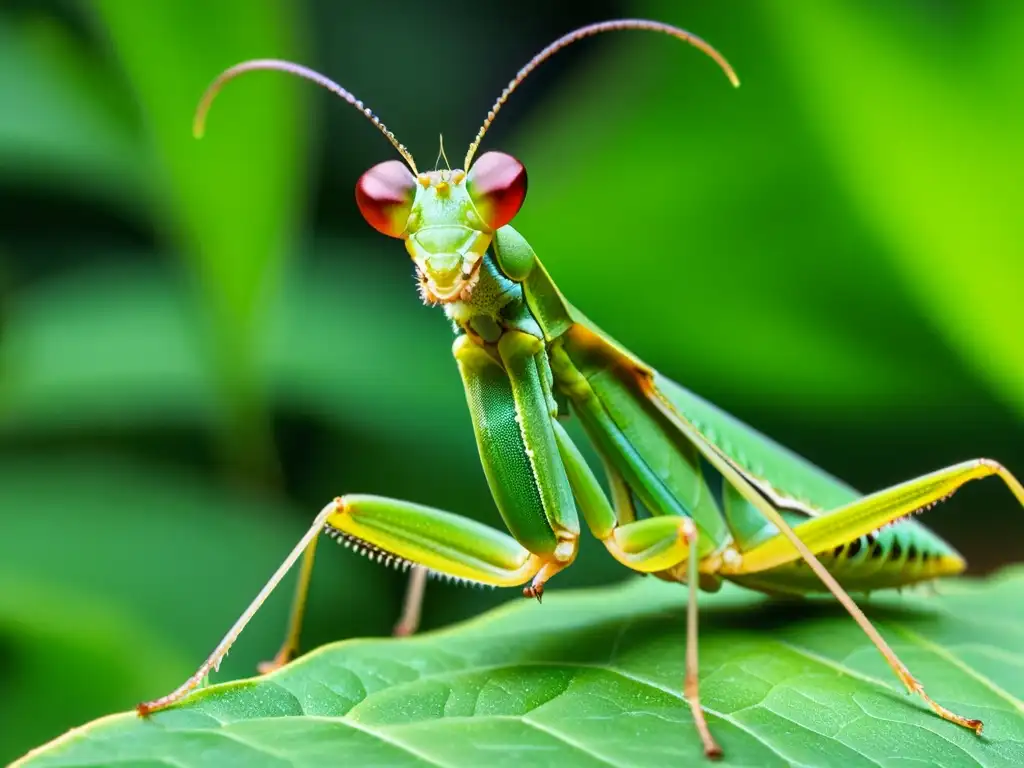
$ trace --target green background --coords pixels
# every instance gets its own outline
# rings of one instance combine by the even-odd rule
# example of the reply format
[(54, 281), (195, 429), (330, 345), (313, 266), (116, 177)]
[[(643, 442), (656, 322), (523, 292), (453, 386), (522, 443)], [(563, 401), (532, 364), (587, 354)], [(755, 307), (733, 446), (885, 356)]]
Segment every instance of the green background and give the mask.
[[(482, 148), (510, 150), (530, 169), (530, 191), (517, 223), (566, 294), (597, 323), (656, 367), (867, 492), (972, 456), (991, 456), (1024, 473), (1024, 185), (1024, 5), (990, 2), (595, 2), (578, 8), (547, 2), (362, 3), (159, 0), (145, 3), (6, 0), (0, 8), (0, 760), (5, 761), (77, 724), (165, 692), (202, 660), (327, 499), (350, 490), (410, 498), (498, 524), (479, 465), (444, 317), (418, 303), (408, 256), (359, 219), (352, 191), (359, 174), (394, 151), (355, 111), (308, 83), (265, 72), (231, 84), (212, 111), (204, 141), (191, 138), (191, 114), (203, 89), (220, 70), (245, 58), (286, 57), (320, 69), (366, 100), (426, 167), (432, 167), (439, 132), (457, 158), (503, 85), (532, 54), (577, 24), (622, 15), (647, 16), (684, 26), (714, 43), (735, 66), (744, 85), (735, 91), (709, 60), (669, 39), (631, 32), (588, 40), (541, 67), (507, 104)], [(403, 576), (328, 547), (318, 565), (304, 645), (389, 632), (404, 590)], [(994, 481), (966, 490), (927, 518), (982, 574), (1020, 558), (1024, 515)], [(259, 614), (216, 679), (246, 675), (276, 648), (288, 606), (283, 592)], [(424, 626), (436, 628), (517, 596), (429, 584)], [(593, 541), (585, 541), (580, 559), (550, 589), (609, 583), (626, 575)]]

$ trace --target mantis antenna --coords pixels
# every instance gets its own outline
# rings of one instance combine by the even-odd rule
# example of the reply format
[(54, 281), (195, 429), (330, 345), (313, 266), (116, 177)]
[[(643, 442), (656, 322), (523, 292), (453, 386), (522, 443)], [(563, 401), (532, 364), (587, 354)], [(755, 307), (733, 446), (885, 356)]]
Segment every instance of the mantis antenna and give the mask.
[(439, 151), (438, 164), (441, 159), (444, 159), (447, 168), (450, 172), (451, 167), (445, 152), (443, 144), (443, 134), (439, 135), (440, 147)]
[(493, 122), (497, 114), (510, 95), (536, 67), (562, 49), (582, 39), (602, 32), (635, 29), (665, 33), (692, 45), (713, 59), (722, 69), (735, 88), (739, 86), (739, 80), (733, 68), (717, 50), (701, 38), (679, 27), (653, 21), (638, 19), (621, 19), (596, 23), (584, 26), (562, 36), (549, 45), (529, 61), (508, 84), (494, 103), (467, 152), (463, 167), (467, 171), (483, 137)]
[(411, 153), (364, 103), (340, 85), (323, 75), (301, 65), (286, 61), (273, 59), (259, 59), (240, 63), (222, 72), (207, 89), (198, 105), (193, 125), (193, 132), (196, 138), (201, 138), (204, 132), (206, 116), (214, 98), (226, 82), (244, 73), (259, 70), (273, 70), (282, 71), (312, 81), (339, 96), (361, 112), (380, 130), (405, 160), (415, 176), (418, 171)]

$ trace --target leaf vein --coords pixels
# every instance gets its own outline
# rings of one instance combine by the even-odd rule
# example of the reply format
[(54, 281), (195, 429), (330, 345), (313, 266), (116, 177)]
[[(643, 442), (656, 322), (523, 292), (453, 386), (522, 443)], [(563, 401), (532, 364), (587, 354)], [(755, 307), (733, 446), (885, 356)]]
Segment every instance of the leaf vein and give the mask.
[(845, 676), (852, 677), (881, 688), (889, 692), (900, 693), (899, 689), (867, 674), (855, 670), (841, 663), (818, 654), (807, 649), (782, 640), (776, 640), (780, 645), (805, 658), (835, 670)]
[[(296, 768), (296, 763), (291, 759), (264, 745), (253, 743), (246, 739), (241, 735), (228, 730), (233, 723), (222, 723), (220, 729), (203, 729), (202, 733), (207, 733), (219, 735), (241, 745), (279, 760), (292, 768)], [(239, 721), (242, 722), (253, 722), (251, 721)]]
[(420, 760), (424, 763), (439, 768), (453, 768), (429, 756), (424, 754), (398, 739), (346, 716), (340, 717), (324, 717), (307, 715), (310, 719), (340, 723), (378, 739), (380, 741), (395, 747)]
[[(775, 747), (741, 721), (729, 714), (711, 709), (702, 702), (701, 707), (706, 713), (729, 723), (738, 729), (746, 733), (763, 745), (785, 763), (792, 762)], [(689, 707), (689, 703), (680, 692), (617, 667), (601, 667), (625, 678), (678, 698)]]
[[(841, 727), (835, 735), (824, 734), (799, 722), (794, 720), (790, 717), (768, 706), (763, 707), (777, 717), (791, 724), (797, 728), (807, 732), (842, 744), (856, 753), (860, 755), (869, 762), (881, 768), (881, 764), (858, 749), (844, 742), (839, 741), (837, 737), (845, 728), (861, 719), (860, 717)], [(859, 704), (858, 705), (866, 717), (871, 717)]]
[(1024, 712), (1024, 703), (973, 668), (951, 652), (913, 631), (898, 624), (891, 624), (892, 628), (911, 642), (928, 651), (948, 662), (1012, 706), (1019, 712)]
[(618, 764), (604, 757), (592, 749), (588, 748), (569, 737), (560, 731), (530, 719), (527, 715), (520, 718), (524, 724), (550, 736), (572, 748), (595, 759), (600, 762), (615, 768), (621, 768)]

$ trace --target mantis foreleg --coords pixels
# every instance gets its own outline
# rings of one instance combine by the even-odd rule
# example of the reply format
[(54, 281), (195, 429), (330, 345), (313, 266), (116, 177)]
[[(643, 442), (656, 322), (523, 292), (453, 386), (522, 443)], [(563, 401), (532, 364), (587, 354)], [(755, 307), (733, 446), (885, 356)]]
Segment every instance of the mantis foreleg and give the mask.
[(555, 422), (555, 433), (569, 479), (585, 520), (593, 535), (602, 542), (615, 559), (632, 570), (643, 573), (654, 573), (673, 568), (689, 560), (693, 524), (689, 517), (673, 515), (660, 516), (620, 523), (596, 477), (563, 426)]
[[(532, 541), (535, 551), (573, 550), (578, 527), (570, 489), (556, 455), (542, 378), (535, 361), (540, 341), (523, 333), (508, 332), (491, 352), (464, 336), (457, 340), (453, 350), (461, 371), (477, 433), (482, 460), (500, 511), (523, 539)], [(260, 672), (268, 672), (286, 663), (297, 649), (315, 549), (315, 539), (309, 546), (299, 576), (286, 638), (274, 659), (261, 665)], [(428, 570), (415, 566), (411, 572), (400, 618), (393, 632), (397, 635), (409, 635), (417, 628)], [(509, 440), (521, 442), (512, 450), (501, 453)], [(386, 550), (391, 542), (373, 544)], [(545, 577), (556, 569), (549, 565)], [(418, 562), (414, 556), (405, 558), (412, 563)]]
[(554, 431), (556, 414), (551, 397), (540, 339), (511, 330), (490, 348), (463, 335), (453, 348), (463, 378), (483, 466), (498, 508), (514, 537), (476, 521), (446, 511), (396, 499), (356, 494), (340, 497), (323, 509), (278, 570), (196, 673), (172, 693), (136, 707), (143, 714), (172, 705), (198, 686), (219, 664), (247, 623), (300, 557), (304, 556), (286, 639), (275, 659), (263, 666), (264, 672), (286, 662), (296, 649), (315, 552), (317, 534), (324, 531), (366, 555), (386, 564), (416, 566), (461, 580), (495, 586), (516, 586), (531, 582), (523, 593), (540, 598), (545, 581), (575, 559), (579, 530), (572, 490), (559, 454)]
[[(300, 557), (306, 554), (305, 562), (311, 570), (317, 535), (325, 531), (369, 557), (391, 564), (415, 563), (457, 579), (496, 586), (516, 586), (533, 579), (546, 563), (545, 559), (531, 553), (511, 537), (479, 522), (445, 511), (405, 501), (370, 495), (349, 495), (336, 499), (321, 510), (306, 533), (253, 601), (198, 670), (176, 690), (158, 699), (137, 705), (138, 711), (143, 714), (168, 707), (181, 699), (216, 669), (246, 625)], [(301, 619), (309, 573), (306, 579), (301, 579), (296, 595), (302, 599), (293, 607), (292, 620)], [(293, 624), (281, 653), (293, 650), (289, 641), (298, 636), (298, 624)]]
[(508, 529), (516, 539), (546, 562), (524, 595), (540, 597), (547, 579), (574, 561), (578, 548), (579, 525), (571, 487), (557, 447), (554, 432), (556, 414), (547, 379), (550, 375), (539, 338), (513, 330), (505, 332), (496, 344), (486, 346), (465, 334), (456, 339), (453, 349), (463, 380), (483, 468), (497, 506)]

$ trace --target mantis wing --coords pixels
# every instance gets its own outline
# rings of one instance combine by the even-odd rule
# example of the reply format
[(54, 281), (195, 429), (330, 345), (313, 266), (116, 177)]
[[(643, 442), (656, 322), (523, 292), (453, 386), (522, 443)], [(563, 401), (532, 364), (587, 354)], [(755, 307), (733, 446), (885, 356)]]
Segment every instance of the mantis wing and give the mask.
[[(645, 454), (643, 463), (649, 470), (644, 488), (674, 483), (672, 494), (702, 531), (704, 542), (732, 548), (732, 559), (713, 569), (724, 577), (745, 576), (748, 585), (773, 591), (816, 591), (826, 585), (834, 594), (839, 587), (828, 571), (846, 572), (843, 580), (851, 589), (868, 590), (905, 584), (963, 570), (964, 560), (944, 541), (908, 516), (943, 499), (966, 481), (1006, 470), (984, 460), (953, 467), (865, 496), (822, 469), (659, 373), (598, 327), (564, 297), (526, 241), (509, 226), (498, 231), (494, 250), (504, 272), (521, 280), (530, 315), (545, 333), (554, 367), (592, 438), (601, 441), (612, 429), (619, 433), (619, 452)], [(720, 509), (709, 509), (704, 489), (720, 487)], [(749, 574), (774, 570), (773, 584), (752, 582)], [(655, 502), (652, 513), (666, 513), (668, 505)], [(817, 561), (818, 554), (831, 553), (828, 567)], [(811, 570), (797, 571), (804, 560)]]

